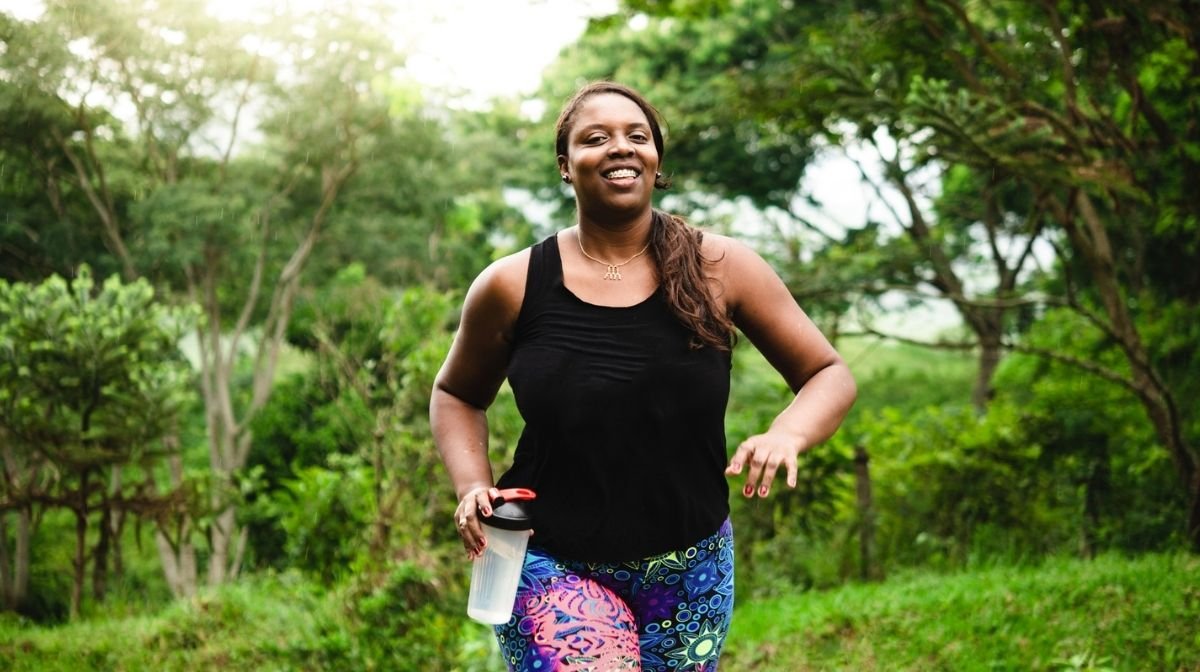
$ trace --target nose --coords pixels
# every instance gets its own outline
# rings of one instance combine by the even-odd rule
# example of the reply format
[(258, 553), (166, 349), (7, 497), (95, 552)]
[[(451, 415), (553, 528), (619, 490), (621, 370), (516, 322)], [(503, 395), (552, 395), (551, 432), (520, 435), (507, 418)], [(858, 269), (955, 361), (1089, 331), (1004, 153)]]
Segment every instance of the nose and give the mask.
[(609, 150), (609, 155), (614, 156), (627, 156), (633, 153), (633, 146), (625, 135), (621, 134), (613, 137)]

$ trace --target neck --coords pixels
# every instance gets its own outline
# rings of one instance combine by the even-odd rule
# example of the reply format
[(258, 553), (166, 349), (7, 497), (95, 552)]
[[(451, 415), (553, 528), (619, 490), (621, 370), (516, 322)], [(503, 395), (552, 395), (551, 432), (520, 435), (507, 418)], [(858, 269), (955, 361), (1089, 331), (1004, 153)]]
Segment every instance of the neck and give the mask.
[(622, 221), (616, 221), (609, 219), (600, 220), (579, 214), (576, 234), (591, 255), (606, 258), (626, 257), (637, 252), (647, 245), (650, 241), (653, 218), (652, 211), (648, 210), (633, 218)]

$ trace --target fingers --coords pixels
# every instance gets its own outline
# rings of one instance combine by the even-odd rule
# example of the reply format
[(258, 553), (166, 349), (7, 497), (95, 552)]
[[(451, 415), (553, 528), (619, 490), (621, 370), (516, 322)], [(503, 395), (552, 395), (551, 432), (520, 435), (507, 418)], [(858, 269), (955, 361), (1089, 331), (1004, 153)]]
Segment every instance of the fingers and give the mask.
[(731, 458), (730, 462), (725, 471), (725, 475), (735, 475), (740, 474), (745, 463), (746, 457), (751, 450), (749, 439), (740, 444)]
[(774, 478), (774, 474), (778, 467), (780, 459), (774, 450), (755, 446), (754, 454), (750, 457), (746, 483), (742, 493), (749, 492), (751, 497), (756, 494), (760, 497), (766, 497), (769, 493), (770, 485)]
[(766, 435), (759, 435), (748, 439), (740, 444), (730, 461), (725, 473), (730, 476), (739, 474), (746, 469), (746, 480), (741, 491), (744, 497), (765, 497), (769, 495), (780, 467), (784, 468), (787, 487), (795, 487), (798, 473), (796, 450), (789, 444), (775, 440)]
[(491, 500), (499, 494), (496, 488), (483, 486), (471, 490), (463, 496), (455, 512), (455, 523), (469, 560), (481, 555), (487, 544), (486, 536), (482, 527), (481, 516), (486, 517), (492, 514)]

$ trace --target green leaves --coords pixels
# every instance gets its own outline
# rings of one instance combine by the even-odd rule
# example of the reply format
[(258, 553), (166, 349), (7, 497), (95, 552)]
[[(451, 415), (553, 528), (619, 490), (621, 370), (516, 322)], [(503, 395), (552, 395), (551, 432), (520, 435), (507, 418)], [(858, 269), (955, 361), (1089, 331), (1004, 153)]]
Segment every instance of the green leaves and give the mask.
[(188, 323), (188, 313), (155, 303), (153, 290), (145, 280), (126, 285), (113, 275), (97, 290), (86, 265), (71, 282), (55, 275), (39, 285), (0, 282), (0, 425), (28, 449), (43, 454), (67, 470), (92, 468), (106, 464), (121, 464), (143, 455), (160, 436), (187, 395), (191, 374), (176, 345)]

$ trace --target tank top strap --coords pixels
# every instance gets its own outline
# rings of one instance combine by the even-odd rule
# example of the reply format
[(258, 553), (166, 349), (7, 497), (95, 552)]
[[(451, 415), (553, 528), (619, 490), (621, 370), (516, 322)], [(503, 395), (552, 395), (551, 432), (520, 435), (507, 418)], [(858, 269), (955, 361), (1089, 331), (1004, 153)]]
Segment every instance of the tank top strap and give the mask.
[(532, 246), (527, 274), (524, 303), (528, 304), (540, 298), (549, 289), (562, 284), (562, 264), (557, 242), (557, 234), (553, 234)]

